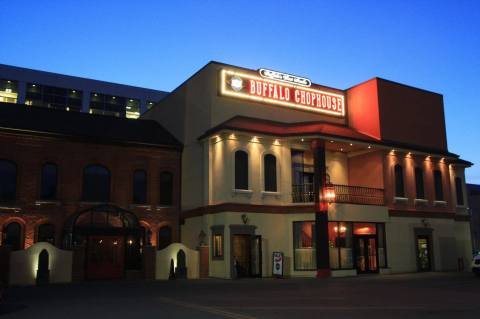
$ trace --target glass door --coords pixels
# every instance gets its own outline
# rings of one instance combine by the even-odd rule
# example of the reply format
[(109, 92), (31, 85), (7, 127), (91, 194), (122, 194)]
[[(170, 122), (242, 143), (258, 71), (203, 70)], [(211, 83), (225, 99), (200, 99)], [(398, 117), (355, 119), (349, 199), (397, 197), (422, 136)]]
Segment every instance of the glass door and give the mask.
[(358, 273), (374, 273), (378, 272), (378, 263), (377, 242), (376, 237), (367, 235), (367, 236), (354, 236), (355, 261), (355, 265)]
[(429, 237), (424, 235), (422, 236), (417, 236), (416, 245), (417, 243), (417, 258), (418, 270), (422, 272), (425, 271), (431, 271), (431, 261), (429, 245)]

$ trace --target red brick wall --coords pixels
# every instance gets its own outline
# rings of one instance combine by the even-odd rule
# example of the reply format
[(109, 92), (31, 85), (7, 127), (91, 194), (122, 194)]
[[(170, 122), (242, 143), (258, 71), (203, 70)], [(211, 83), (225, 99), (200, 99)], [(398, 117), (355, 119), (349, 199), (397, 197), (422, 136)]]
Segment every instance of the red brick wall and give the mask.
[[(13, 160), (17, 166), (17, 198), (14, 206), (20, 209), (16, 212), (11, 209), (0, 208), (0, 232), (10, 221), (17, 221), (24, 227), (24, 248), (30, 247), (36, 240), (37, 226), (43, 223), (51, 223), (55, 225), (56, 245), (61, 246), (64, 221), (70, 215), (89, 206), (82, 202), (82, 179), (84, 167), (90, 164), (100, 164), (107, 167), (111, 174), (111, 185), (110, 200), (113, 204), (135, 212), (143, 226), (148, 226), (152, 233), (152, 245), (156, 245), (156, 232), (163, 225), (171, 225), (174, 241), (179, 241), (178, 220), (180, 201), (180, 166), (181, 152), (177, 149), (127, 145), (113, 145), (99, 144), (60, 137), (49, 137), (33, 135), (23, 135), (0, 132), (0, 159)], [(39, 205), (36, 201), (40, 198), (41, 168), (46, 161), (58, 164), (58, 181), (57, 194), (58, 202)], [(151, 207), (140, 207), (132, 206), (133, 172), (141, 168), (147, 171), (147, 204)], [(159, 200), (159, 175), (162, 170), (170, 170), (174, 175), (173, 207), (163, 208), (157, 207)]]

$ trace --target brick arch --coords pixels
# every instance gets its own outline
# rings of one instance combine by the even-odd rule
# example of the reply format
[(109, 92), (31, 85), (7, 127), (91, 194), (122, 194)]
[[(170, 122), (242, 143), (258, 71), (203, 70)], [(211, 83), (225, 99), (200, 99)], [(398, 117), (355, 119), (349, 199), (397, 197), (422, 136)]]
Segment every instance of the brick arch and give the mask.
[(152, 246), (155, 246), (156, 244), (156, 239), (154, 235), (154, 232), (152, 231), (152, 227), (150, 223), (144, 220), (140, 220), (139, 222), (140, 226), (144, 227), (147, 232), (149, 231), (150, 233), (150, 242)]
[(10, 224), (15, 222), (19, 224), (21, 228), (21, 238), (20, 245), (21, 249), (25, 249), (26, 235), (26, 231), (27, 223), (23, 218), (19, 217), (15, 217), (11, 216), (13, 217), (9, 217), (6, 219), (4, 221), (0, 226), (0, 230), (1, 234), (0, 239), (1, 237), (1, 243), (3, 246), (4, 235), (4, 231), (6, 227)]

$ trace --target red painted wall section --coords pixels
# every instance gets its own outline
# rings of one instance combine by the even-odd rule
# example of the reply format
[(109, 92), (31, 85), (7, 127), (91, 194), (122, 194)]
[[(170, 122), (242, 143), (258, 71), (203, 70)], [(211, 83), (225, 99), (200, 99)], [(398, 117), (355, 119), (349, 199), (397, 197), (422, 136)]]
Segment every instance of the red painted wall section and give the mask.
[(352, 157), (348, 158), (348, 176), (350, 185), (360, 186), (374, 188), (384, 188), (383, 167), (383, 152), (376, 151), (378, 152), (373, 152), (359, 155)]
[(350, 127), (362, 133), (377, 139), (381, 139), (380, 121), (377, 83), (377, 79), (375, 78), (346, 90), (348, 122)]
[(414, 145), (441, 150), (447, 150), (447, 146), (446, 133), (442, 95), (407, 86), (386, 80), (380, 79), (375, 79), (378, 86), (378, 99), (379, 103), (381, 138), (385, 140)]

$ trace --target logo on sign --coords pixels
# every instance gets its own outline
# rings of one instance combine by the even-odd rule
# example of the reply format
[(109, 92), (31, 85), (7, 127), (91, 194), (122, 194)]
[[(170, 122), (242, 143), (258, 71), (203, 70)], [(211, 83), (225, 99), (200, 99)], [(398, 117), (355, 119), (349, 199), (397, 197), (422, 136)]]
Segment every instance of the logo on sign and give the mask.
[(257, 70), (262, 77), (277, 81), (289, 83), (302, 86), (309, 87), (311, 86), (311, 82), (309, 79), (292, 75), (289, 74), (276, 71), (266, 69), (261, 69)]

